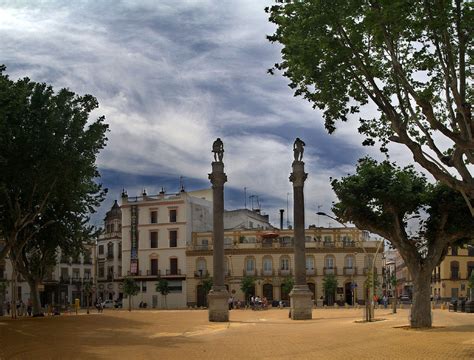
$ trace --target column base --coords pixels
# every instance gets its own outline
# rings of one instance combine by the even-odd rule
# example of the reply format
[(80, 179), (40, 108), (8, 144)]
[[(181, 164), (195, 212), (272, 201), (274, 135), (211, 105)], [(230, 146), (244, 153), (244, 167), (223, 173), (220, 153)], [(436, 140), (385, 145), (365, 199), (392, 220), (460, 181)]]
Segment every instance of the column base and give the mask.
[(228, 304), (229, 294), (226, 288), (223, 289), (213, 289), (209, 292), (208, 297), (208, 305), (209, 305), (208, 309), (209, 321), (214, 322), (229, 322), (229, 306)]
[(290, 297), (290, 304), (291, 320), (307, 320), (312, 319), (312, 309), (313, 307), (312, 294), (307, 285), (295, 285), (289, 295)]

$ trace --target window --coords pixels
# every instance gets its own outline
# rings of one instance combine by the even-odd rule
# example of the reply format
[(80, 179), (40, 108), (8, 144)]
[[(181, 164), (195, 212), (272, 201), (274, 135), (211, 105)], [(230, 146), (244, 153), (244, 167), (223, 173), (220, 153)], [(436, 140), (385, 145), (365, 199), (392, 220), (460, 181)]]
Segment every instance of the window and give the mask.
[(122, 266), (118, 266), (118, 276), (122, 276)]
[(170, 223), (174, 223), (177, 222), (177, 211), (176, 209), (173, 209), (169, 210), (169, 221)]
[(177, 247), (177, 230), (170, 230), (169, 233), (169, 247)]
[(182, 291), (182, 281), (178, 280), (172, 280), (168, 281), (168, 286), (170, 293), (181, 293)]
[(98, 275), (101, 279), (102, 278), (105, 276), (104, 263), (99, 263), (98, 270)]
[(147, 285), (146, 281), (142, 281), (141, 284), (141, 288), (142, 292), (146, 292), (147, 290)]
[(80, 277), (80, 269), (76, 268), (74, 268), (72, 273), (73, 279), (79, 279)]
[(314, 268), (314, 258), (311, 256), (307, 256), (306, 259), (306, 270), (313, 270)]
[(458, 280), (459, 278), (459, 262), (457, 261), (453, 261), (450, 263), (451, 273), (451, 279), (454, 280)]
[(280, 259), (280, 269), (283, 270), (289, 270), (289, 258), (285, 257), (284, 257)]
[(69, 275), (68, 268), (61, 268), (61, 276), (62, 280), (67, 280), (69, 279)]
[(158, 232), (154, 231), (153, 231), (151, 232), (150, 233), (150, 248), (157, 248), (158, 246)]
[(474, 271), (474, 261), (469, 261), (467, 264), (467, 277), (469, 280), (469, 278)]
[(331, 243), (332, 241), (332, 237), (330, 235), (326, 235), (325, 237), (324, 235), (324, 243)]
[(99, 255), (103, 255), (104, 253), (104, 246), (103, 245), (99, 245)]
[(158, 275), (158, 259), (150, 259), (150, 263), (151, 275)]
[(325, 260), (325, 267), (329, 269), (335, 268), (334, 267), (334, 258), (332, 257), (326, 257)]
[(176, 258), (170, 258), (170, 275), (178, 275), (179, 271), (178, 270), (178, 259)]
[(467, 247), (468, 251), (468, 256), (470, 257), (474, 257), (474, 246), (469, 246)]
[(202, 258), (198, 259), (197, 264), (197, 268), (198, 272), (200, 270), (202, 270), (204, 274), (205, 273), (206, 267), (206, 263), (205, 259)]
[(266, 272), (271, 272), (272, 270), (272, 259), (270, 258), (264, 258), (263, 265), (263, 270)]
[(91, 270), (89, 269), (84, 269), (84, 279), (91, 279)]
[(107, 276), (108, 280), (113, 280), (114, 276), (114, 268), (113, 266), (109, 266), (108, 269), (108, 271)]
[(155, 224), (157, 223), (158, 217), (158, 212), (156, 211), (151, 211), (150, 214), (150, 223)]
[(254, 271), (255, 269), (255, 259), (253, 258), (247, 258), (246, 261), (246, 270), (249, 271)]
[(452, 250), (451, 248), (452, 252), (451, 255), (453, 256), (457, 256), (458, 254), (458, 248), (459, 247), (455, 246), (453, 248), (452, 246)]
[(354, 258), (351, 256), (347, 256), (346, 259), (346, 265), (345, 263), (346, 268), (348, 268), (352, 269), (354, 266)]
[(111, 242), (110, 241), (107, 245), (107, 258), (112, 259), (114, 256), (114, 244)]

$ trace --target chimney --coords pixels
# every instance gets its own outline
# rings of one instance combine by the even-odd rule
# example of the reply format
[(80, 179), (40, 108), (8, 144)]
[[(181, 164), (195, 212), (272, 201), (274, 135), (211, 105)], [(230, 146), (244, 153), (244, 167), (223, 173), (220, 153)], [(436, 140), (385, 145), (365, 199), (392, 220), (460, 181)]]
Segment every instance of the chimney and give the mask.
[(280, 210), (280, 229), (283, 230), (283, 225), (284, 213), (284, 209), (280, 209), (279, 212)]

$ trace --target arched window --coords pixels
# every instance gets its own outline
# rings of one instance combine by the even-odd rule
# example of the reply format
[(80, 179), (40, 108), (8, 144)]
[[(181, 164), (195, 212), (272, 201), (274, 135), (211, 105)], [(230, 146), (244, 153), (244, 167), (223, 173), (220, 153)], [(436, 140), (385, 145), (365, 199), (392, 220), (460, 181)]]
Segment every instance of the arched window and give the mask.
[(273, 262), (271, 257), (265, 257), (263, 260), (263, 270), (266, 272), (271, 272), (273, 267)]
[(114, 252), (114, 244), (111, 242), (110, 241), (107, 245), (107, 257), (109, 258), (113, 258)]
[(328, 269), (333, 269), (335, 266), (335, 260), (334, 256), (330, 255), (325, 257), (325, 267)]
[(200, 270), (204, 270), (203, 271), (207, 269), (206, 260), (203, 258), (199, 258), (197, 259), (197, 263), (196, 267), (198, 271)]
[(255, 258), (251, 257), (247, 257), (245, 263), (245, 268), (247, 275), (254, 275), (255, 271)]

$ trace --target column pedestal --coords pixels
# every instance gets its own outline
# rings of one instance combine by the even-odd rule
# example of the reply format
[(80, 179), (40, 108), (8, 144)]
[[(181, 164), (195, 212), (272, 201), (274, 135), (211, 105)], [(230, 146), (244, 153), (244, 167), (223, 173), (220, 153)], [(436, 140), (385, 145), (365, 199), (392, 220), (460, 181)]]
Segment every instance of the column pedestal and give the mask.
[(289, 295), (290, 297), (290, 302), (291, 320), (305, 320), (312, 319), (312, 310), (313, 306), (312, 295), (307, 285), (295, 285)]
[(223, 290), (211, 290), (208, 295), (208, 299), (209, 309), (208, 308), (209, 321), (214, 322), (229, 322), (229, 306), (228, 304), (229, 294), (225, 287)]

